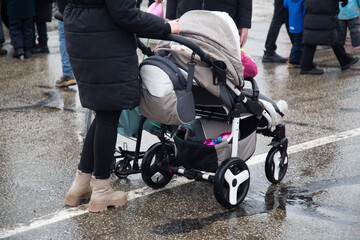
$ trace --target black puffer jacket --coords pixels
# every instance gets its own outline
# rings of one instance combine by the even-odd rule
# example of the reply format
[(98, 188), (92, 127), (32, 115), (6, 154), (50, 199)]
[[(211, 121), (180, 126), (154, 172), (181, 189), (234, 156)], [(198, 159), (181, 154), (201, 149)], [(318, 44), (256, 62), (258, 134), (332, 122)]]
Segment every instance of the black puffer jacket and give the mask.
[(251, 28), (252, 6), (252, 0), (168, 0), (167, 2), (166, 17), (169, 19), (174, 19), (178, 18), (182, 15), (188, 11), (193, 10), (199, 10), (222, 11), (227, 12), (234, 20), (238, 28)]
[[(71, 65), (78, 85), (80, 98), (82, 105), (87, 108), (100, 111), (114, 111), (124, 109), (131, 109), (137, 106), (140, 100), (140, 86), (138, 76), (138, 57), (136, 52), (137, 44), (135, 33), (145, 37), (161, 37), (170, 33), (171, 29), (169, 24), (165, 23), (163, 19), (147, 13), (142, 12), (135, 7), (135, 0), (67, 0), (68, 3), (63, 11), (65, 32), (66, 45), (70, 60)], [(59, 7), (64, 5), (59, 0)]]
[(333, 46), (339, 44), (340, 37), (339, 36), (340, 27), (338, 19), (339, 7), (339, 0), (305, 0), (305, 13), (304, 24), (303, 43), (311, 45), (329, 45)]

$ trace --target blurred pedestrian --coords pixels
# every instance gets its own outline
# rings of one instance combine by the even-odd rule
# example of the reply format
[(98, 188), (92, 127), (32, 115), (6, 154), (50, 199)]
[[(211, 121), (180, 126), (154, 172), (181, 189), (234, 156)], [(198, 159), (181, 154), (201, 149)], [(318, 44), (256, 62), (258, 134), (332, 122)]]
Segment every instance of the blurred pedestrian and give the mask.
[[(65, 204), (72, 206), (76, 206), (80, 204), (81, 199), (91, 197), (88, 210), (92, 212), (104, 211), (109, 206), (119, 207), (125, 204), (127, 200), (126, 194), (121, 191), (114, 191), (110, 186), (110, 173), (114, 155), (119, 117), (123, 109), (132, 109), (139, 105), (140, 99), (140, 83), (138, 77), (138, 58), (136, 50), (137, 44), (135, 33), (144, 37), (158, 38), (171, 33), (178, 33), (179, 24), (175, 21), (165, 22), (165, 19), (138, 10), (134, 0), (122, 0), (118, 1), (110, 0), (58, 0), (59, 11), (63, 13), (66, 45), (69, 54), (71, 65), (77, 81), (80, 99), (82, 106), (95, 111), (95, 118), (91, 124), (85, 138), (83, 149), (74, 182), (65, 197)], [(93, 189), (90, 188), (90, 180), (93, 173)]]
[(1, 19), (4, 24), (7, 27), (5, 28), (9, 28), (8, 22), (7, 7), (7, 0), (1, 0), (0, 3), (0, 8), (1, 12), (0, 10)]
[(290, 68), (299, 68), (301, 60), (303, 49), (302, 39), (303, 35), (304, 27), (304, 13), (305, 15), (304, 2), (306, 0), (284, 0), (284, 7), (288, 9), (289, 13), (289, 30), (293, 38), (293, 42), (290, 54), (288, 66)]
[(5, 55), (7, 54), (7, 50), (5, 49), (3, 49), (3, 43), (5, 42), (5, 38), (3, 28), (1, 14), (1, 0), (0, 1), (0, 55)]
[[(141, 4), (142, 2), (142, 0), (137, 0), (136, 7), (140, 9)], [(156, 1), (154, 0), (149, 0), (148, 5), (149, 6)]]
[(58, 12), (54, 15), (58, 20), (59, 45), (59, 47), (61, 56), (62, 70), (63, 75), (62, 75), (60, 79), (56, 81), (56, 87), (67, 87), (71, 85), (76, 85), (76, 81), (74, 77), (72, 69), (70, 63), (68, 54), (66, 48), (64, 27), (63, 18), (62, 14)]
[(284, 63), (288, 61), (288, 59), (277, 54), (276, 51), (277, 47), (276, 42), (282, 25), (285, 24), (291, 43), (293, 44), (293, 37), (289, 30), (289, 14), (288, 9), (284, 8), (284, 4), (283, 0), (274, 0), (274, 11), (273, 15), (268, 32), (265, 43), (265, 48), (263, 57), (262, 62)]
[(350, 33), (351, 40), (352, 46), (355, 50), (360, 50), (360, 17), (359, 19), (360, 11), (359, 13), (360, 7), (360, 0), (348, 0), (348, 4), (344, 7), (342, 7), (340, 2), (340, 12), (338, 15), (341, 31), (341, 44), (345, 46), (345, 42), (347, 33), (347, 28), (349, 29)]
[(303, 39), (304, 49), (301, 61), (301, 69), (300, 74), (322, 74), (324, 73), (323, 69), (316, 68), (313, 60), (317, 44), (318, 45), (326, 45), (331, 46), (340, 64), (342, 70), (345, 70), (358, 61), (359, 57), (354, 57), (346, 53), (345, 49), (341, 42), (340, 26), (338, 18), (339, 8), (339, 2), (342, 2), (342, 6), (346, 6), (348, 0), (305, 0), (305, 7), (304, 30)]
[(8, 0), (7, 7), (7, 12), (9, 19), (9, 28), (11, 40), (14, 48), (13, 58), (17, 58), (31, 58), (31, 49), (33, 45), (33, 18), (35, 15), (35, 4), (34, 0)]
[[(49, 53), (48, 42), (47, 26), (46, 22), (51, 22), (52, 18), (52, 6), (53, 0), (35, 0), (36, 12), (36, 14), (34, 18), (34, 27), (33, 36), (34, 42), (33, 46), (32, 51), (33, 54), (42, 53)], [(36, 42), (37, 39), (37, 44)]]
[(171, 19), (176, 19), (180, 17), (188, 11), (193, 10), (199, 10), (220, 11), (227, 12), (234, 21), (237, 26), (240, 37), (240, 47), (242, 48), (245, 44), (247, 40), (248, 33), (248, 29), (251, 28), (252, 6), (252, 0), (222, 0), (214, 1), (206, 0), (208, 1), (200, 0), (168, 0), (166, 10), (166, 18)]

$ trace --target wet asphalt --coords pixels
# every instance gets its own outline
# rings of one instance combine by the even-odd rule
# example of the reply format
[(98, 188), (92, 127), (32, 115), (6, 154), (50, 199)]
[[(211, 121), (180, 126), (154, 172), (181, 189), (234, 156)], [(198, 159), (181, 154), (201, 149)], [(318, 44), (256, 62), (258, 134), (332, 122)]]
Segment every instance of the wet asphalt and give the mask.
[[(120, 179), (112, 174), (113, 189), (127, 191), (130, 197), (126, 206), (101, 213), (87, 213), (85, 204), (77, 208), (64, 207), (63, 198), (73, 179), (82, 147), (87, 111), (81, 106), (76, 85), (60, 89), (55, 87), (55, 82), (62, 75), (58, 38), (55, 19), (49, 26), (49, 42), (50, 54), (38, 54), (23, 61), (11, 58), (12, 50), (8, 38), (5, 46), (9, 54), (0, 58), (0, 238), (11, 239), (360, 239), (360, 101), (360, 62), (345, 71), (341, 71), (338, 63), (331, 49), (320, 47), (316, 50), (315, 63), (326, 72), (319, 76), (299, 76), (299, 69), (288, 69), (286, 64), (261, 63), (263, 48), (273, 9), (272, 1), (266, 2), (255, 0), (254, 4), (253, 23), (245, 49), (257, 63), (259, 73), (256, 79), (262, 93), (273, 100), (285, 99), (289, 105), (289, 111), (285, 119), (289, 144), (289, 166), (287, 174), (281, 184), (271, 185), (265, 176), (263, 163), (249, 164), (251, 179), (250, 189), (243, 203), (236, 209), (228, 210), (220, 206), (213, 195), (212, 184), (205, 182), (192, 182), (181, 184), (183, 177), (176, 177), (173, 185), (155, 193), (143, 183), (139, 173)], [(291, 46), (283, 26), (277, 42), (279, 55), (288, 56)], [(254, 158), (269, 151), (271, 139), (258, 135), (257, 147)], [(145, 133), (141, 146), (144, 151), (157, 141), (155, 137)], [(134, 141), (118, 136), (118, 146), (126, 142), (131, 150), (134, 146)], [(349, 53), (360, 56), (360, 52), (352, 50), (349, 39), (345, 46)], [(320, 139), (325, 144), (315, 144)]]

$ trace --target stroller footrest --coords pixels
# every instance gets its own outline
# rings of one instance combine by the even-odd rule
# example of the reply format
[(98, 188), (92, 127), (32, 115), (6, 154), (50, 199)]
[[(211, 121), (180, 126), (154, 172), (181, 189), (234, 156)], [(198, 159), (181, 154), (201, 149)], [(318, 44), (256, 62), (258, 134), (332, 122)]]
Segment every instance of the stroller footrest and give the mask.
[(214, 174), (212, 173), (200, 171), (192, 169), (187, 169), (175, 167), (170, 167), (169, 170), (170, 173), (173, 173), (184, 176), (188, 179), (198, 181), (208, 181), (213, 182), (214, 180)]

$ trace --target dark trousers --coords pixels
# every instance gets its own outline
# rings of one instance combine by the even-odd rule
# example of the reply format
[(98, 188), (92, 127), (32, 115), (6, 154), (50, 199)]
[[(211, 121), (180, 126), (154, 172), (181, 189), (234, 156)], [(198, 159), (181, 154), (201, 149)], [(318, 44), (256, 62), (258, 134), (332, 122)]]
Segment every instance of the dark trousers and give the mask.
[(341, 32), (340, 30), (341, 36), (341, 44), (344, 45), (345, 43), (347, 32), (347, 28), (349, 28), (352, 46), (355, 47), (359, 47), (360, 45), (360, 18), (359, 17), (355, 18), (346, 20), (339, 20), (340, 26)]
[(1, 16), (1, 12), (0, 15), (0, 45), (5, 42), (5, 39), (3, 30)]
[(289, 63), (296, 64), (300, 64), (303, 51), (303, 47), (302, 40), (303, 33), (292, 33), (293, 39), (293, 47), (292, 45), (289, 61)]
[[(137, 0), (136, 7), (139, 8), (140, 8), (140, 6), (142, 2), (142, 0)], [(149, 6), (156, 1), (154, 0), (149, 0), (149, 2), (148, 6)]]
[(47, 27), (46, 22), (34, 22), (34, 24), (36, 27), (36, 31), (35, 32), (35, 26), (33, 29), (34, 29), (33, 34), (34, 45), (35, 45), (36, 37), (36, 33), (37, 30), (38, 38), (39, 39), (37, 39), (40, 46), (47, 46), (48, 37), (47, 32)]
[[(304, 48), (302, 57), (301, 62), (301, 66), (300, 66), (302, 70), (310, 70), (312, 69), (314, 65), (313, 60), (316, 48), (316, 45), (310, 45), (304, 44)], [(353, 58), (347, 53), (346, 52), (344, 46), (339, 44), (340, 45), (332, 46), (332, 48), (341, 66), (344, 66), (348, 64), (353, 61)]]
[(85, 140), (78, 169), (85, 173), (93, 173), (94, 176), (99, 179), (106, 179), (110, 177), (111, 165), (113, 161), (114, 155), (117, 136), (117, 128), (121, 111), (111, 112), (95, 111), (95, 118), (91, 124), (88, 130)]
[(9, 17), (9, 29), (10, 33), (11, 41), (13, 45), (14, 49), (27, 47), (25, 48), (31, 48), (33, 45), (33, 18), (28, 18), (24, 19), (16, 18)]
[(288, 20), (289, 17), (288, 10), (283, 7), (283, 0), (274, 0), (274, 12), (273, 16), (267, 36), (265, 44), (265, 52), (268, 53), (272, 53), (277, 50), (276, 41), (277, 39), (282, 25), (285, 24), (290, 39), (293, 44), (293, 39), (292, 35), (289, 31), (289, 27)]

